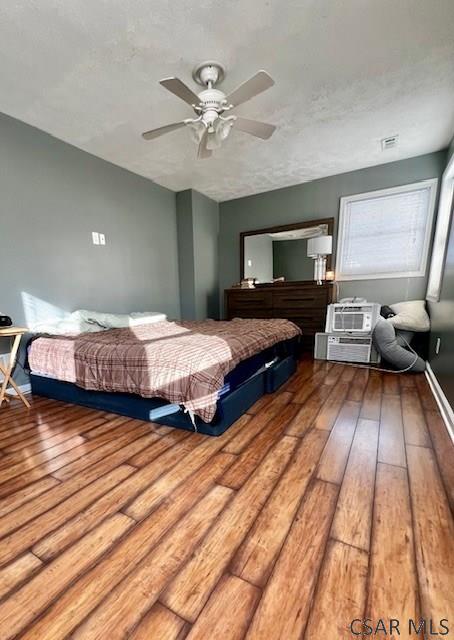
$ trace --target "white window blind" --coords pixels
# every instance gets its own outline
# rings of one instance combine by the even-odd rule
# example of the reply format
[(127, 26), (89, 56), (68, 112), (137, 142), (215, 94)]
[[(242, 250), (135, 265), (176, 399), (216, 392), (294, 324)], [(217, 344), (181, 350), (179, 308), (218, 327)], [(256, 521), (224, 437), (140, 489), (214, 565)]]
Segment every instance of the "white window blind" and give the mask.
[(437, 180), (435, 179), (401, 187), (341, 198), (339, 233), (337, 255), (336, 279), (343, 280), (424, 276), (426, 268), (436, 191)]

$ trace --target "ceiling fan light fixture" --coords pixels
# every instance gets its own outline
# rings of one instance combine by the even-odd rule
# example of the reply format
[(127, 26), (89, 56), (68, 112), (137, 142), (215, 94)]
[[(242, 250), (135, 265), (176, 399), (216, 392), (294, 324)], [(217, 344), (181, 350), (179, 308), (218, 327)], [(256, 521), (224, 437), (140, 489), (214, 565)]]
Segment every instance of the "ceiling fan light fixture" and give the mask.
[(214, 131), (209, 133), (207, 141), (207, 145), (206, 145), (208, 150), (214, 150), (220, 148), (221, 144), (221, 139), (220, 141), (217, 135), (217, 130)]
[(189, 129), (192, 141), (197, 145), (199, 145), (204, 132), (206, 128), (204, 124), (200, 121), (198, 122), (194, 122), (189, 124)]
[(219, 145), (228, 138), (234, 122), (233, 118), (229, 119), (219, 119), (216, 129), (216, 136), (219, 142)]

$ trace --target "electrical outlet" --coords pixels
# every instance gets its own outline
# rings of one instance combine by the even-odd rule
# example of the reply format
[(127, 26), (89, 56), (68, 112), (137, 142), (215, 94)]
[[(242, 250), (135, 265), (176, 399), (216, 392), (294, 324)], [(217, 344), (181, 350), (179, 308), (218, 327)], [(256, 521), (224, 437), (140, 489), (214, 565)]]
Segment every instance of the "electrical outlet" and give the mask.
[(94, 231), (92, 233), (92, 241), (94, 245), (98, 245), (100, 244), (100, 240), (99, 233)]
[(435, 352), (438, 356), (440, 349), (441, 343), (441, 339), (439, 336), (436, 341), (435, 350)]
[(100, 245), (105, 245), (106, 243), (105, 234), (101, 233), (99, 233), (99, 241)]

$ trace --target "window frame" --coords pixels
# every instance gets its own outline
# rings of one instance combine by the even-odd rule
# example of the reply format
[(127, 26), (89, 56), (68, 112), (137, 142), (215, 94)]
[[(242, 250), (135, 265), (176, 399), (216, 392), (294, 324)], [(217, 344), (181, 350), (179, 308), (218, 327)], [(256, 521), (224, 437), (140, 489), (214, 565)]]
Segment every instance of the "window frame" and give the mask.
[(452, 221), (454, 214), (454, 153), (453, 153), (443, 173), (440, 191), (440, 197), (430, 268), (426, 294), (426, 300), (433, 302), (439, 302), (442, 288), (450, 232)]
[[(434, 217), (438, 180), (437, 178), (432, 178), (413, 183), (346, 196), (340, 197), (339, 220), (339, 224), (336, 255), (336, 280), (341, 281), (374, 280), (419, 277), (424, 277), (427, 271), (427, 267)], [(429, 207), (424, 240), (423, 257), (420, 270), (416, 271), (407, 271), (380, 273), (346, 274), (342, 273), (341, 268), (342, 258), (345, 242), (347, 222), (347, 207), (349, 203), (376, 198), (384, 196), (394, 195), (420, 189), (425, 187), (429, 187)]]

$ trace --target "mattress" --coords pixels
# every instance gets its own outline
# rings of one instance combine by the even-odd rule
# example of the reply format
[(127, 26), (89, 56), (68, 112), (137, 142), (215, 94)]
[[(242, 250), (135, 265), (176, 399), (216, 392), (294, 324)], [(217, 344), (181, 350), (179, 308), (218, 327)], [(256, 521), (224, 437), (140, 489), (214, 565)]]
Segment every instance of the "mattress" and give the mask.
[[(216, 403), (225, 383), (236, 385), (234, 375), (229, 381), (228, 376), (239, 365), (260, 354), (261, 364), (273, 354), (263, 354), (278, 344), (299, 336), (300, 328), (286, 320), (260, 320), (237, 319), (230, 321), (171, 322), (167, 321), (125, 329), (118, 329), (74, 336), (49, 336), (35, 338), (29, 348), (29, 363), (32, 373), (75, 384), (83, 389), (136, 394), (146, 398), (160, 398), (182, 406), (206, 422), (211, 422), (216, 412)], [(248, 363), (237, 369), (235, 376), (247, 376), (257, 363)]]
[[(273, 393), (293, 375), (296, 370), (299, 340), (297, 337), (277, 344), (272, 348), (239, 364), (227, 377), (216, 406), (216, 413), (211, 423), (206, 423), (196, 416), (193, 420), (179, 406), (158, 398), (145, 398), (132, 394), (85, 390), (72, 383), (55, 380), (48, 377), (30, 374), (32, 390), (34, 394), (117, 414), (186, 430), (196, 430), (203, 434), (214, 436), (219, 436), (242, 415), (265, 393)], [(269, 360), (271, 350), (275, 357)], [(260, 366), (262, 356), (266, 363)]]

